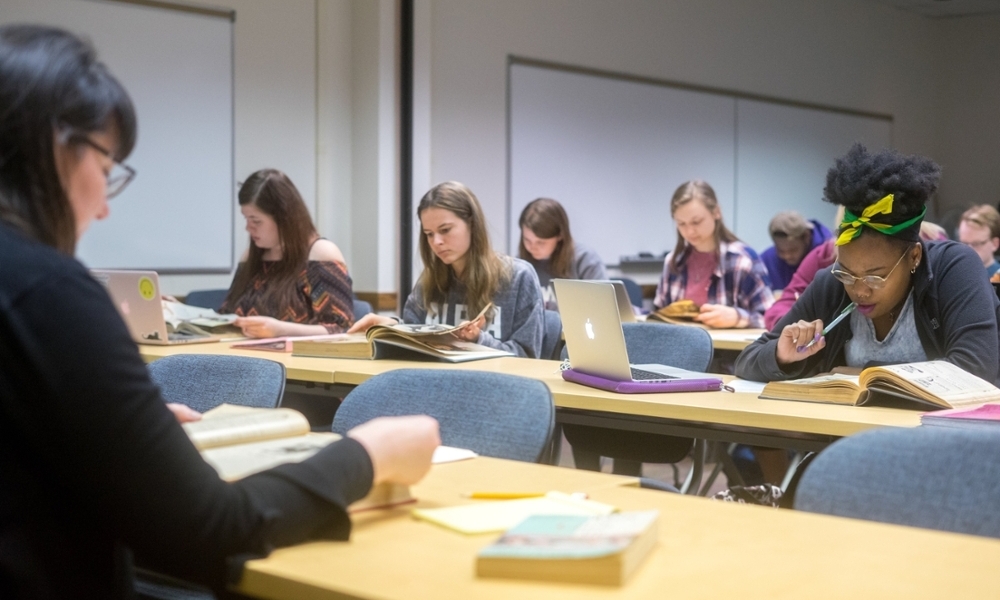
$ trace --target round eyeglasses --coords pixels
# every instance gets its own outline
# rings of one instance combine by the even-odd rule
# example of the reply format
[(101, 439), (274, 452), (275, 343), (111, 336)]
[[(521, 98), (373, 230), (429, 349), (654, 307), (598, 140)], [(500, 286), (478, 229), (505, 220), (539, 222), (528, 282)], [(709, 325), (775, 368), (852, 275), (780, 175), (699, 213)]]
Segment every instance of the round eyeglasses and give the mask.
[(136, 172), (133, 168), (118, 161), (109, 150), (98, 144), (85, 135), (80, 135), (76, 139), (104, 155), (112, 161), (113, 165), (110, 171), (107, 175), (106, 192), (106, 198), (110, 199), (121, 193), (136, 176)]
[(886, 284), (888, 279), (892, 274), (911, 248), (907, 248), (897, 261), (888, 274), (884, 277), (873, 275), (868, 275), (859, 277), (839, 268), (839, 263), (836, 264), (834, 269), (831, 271), (834, 277), (847, 286), (853, 286), (856, 282), (860, 281), (867, 287), (871, 289), (882, 289)]

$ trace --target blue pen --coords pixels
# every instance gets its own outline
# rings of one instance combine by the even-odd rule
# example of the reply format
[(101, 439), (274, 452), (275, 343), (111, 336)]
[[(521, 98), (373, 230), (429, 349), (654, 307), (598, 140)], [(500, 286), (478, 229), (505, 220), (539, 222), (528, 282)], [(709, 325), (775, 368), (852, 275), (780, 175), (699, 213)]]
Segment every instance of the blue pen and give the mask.
[[(852, 302), (830, 323), (822, 330), (820, 337), (825, 336), (834, 327), (855, 310), (857, 306), (856, 303)], [(813, 346), (818, 341), (819, 337), (812, 340), (799, 351), (803, 351)]]

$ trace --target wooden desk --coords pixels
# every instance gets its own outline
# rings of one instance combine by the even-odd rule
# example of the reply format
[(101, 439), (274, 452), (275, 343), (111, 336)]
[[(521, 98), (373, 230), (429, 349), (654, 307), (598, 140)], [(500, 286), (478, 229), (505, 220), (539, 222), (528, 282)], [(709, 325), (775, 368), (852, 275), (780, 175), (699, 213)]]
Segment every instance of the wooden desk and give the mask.
[(139, 346), (146, 361), (178, 353), (229, 354), (271, 359), (285, 364), (290, 389), (309, 389), (322, 392), (325, 387), (339, 386), (340, 394), (348, 386), (355, 386), (380, 373), (402, 368), (471, 370), (498, 372), (524, 376), (543, 381), (552, 392), (559, 422), (592, 425), (619, 429), (678, 435), (716, 441), (748, 443), (771, 447), (786, 447), (805, 450), (819, 450), (841, 437), (876, 427), (891, 426), (911, 427), (919, 425), (920, 412), (876, 407), (856, 407), (759, 399), (755, 394), (712, 392), (628, 395), (603, 391), (564, 381), (559, 374), (557, 362), (510, 357), (457, 364), (421, 361), (336, 359), (295, 357), (287, 354), (232, 349), (225, 343), (176, 346)]
[(747, 346), (758, 338), (767, 330), (765, 329), (710, 329), (709, 332), (713, 342), (713, 348), (716, 350), (726, 350), (741, 351)]
[(465, 536), (411, 518), (405, 509), (358, 515), (350, 542), (317, 542), (275, 551), (269, 558), (249, 562), (237, 590), (253, 596), (275, 599), (353, 598), (386, 600), (421, 599), (560, 599), (769, 597), (778, 599), (873, 598), (1000, 598), (1000, 578), (995, 577), (995, 566), (1000, 560), (1000, 541), (996, 540), (745, 505), (737, 505), (623, 486), (608, 476), (530, 464), (479, 458), (473, 461), (435, 466), (425, 481), (413, 488), (420, 506), (431, 507), (470, 503), (459, 495), (481, 482), (496, 490), (499, 481), (513, 489), (559, 489), (563, 491), (587, 491), (591, 498), (627, 510), (660, 509), (660, 542), (631, 581), (621, 588), (476, 578), (474, 572), (475, 552), (492, 542), (496, 535)]

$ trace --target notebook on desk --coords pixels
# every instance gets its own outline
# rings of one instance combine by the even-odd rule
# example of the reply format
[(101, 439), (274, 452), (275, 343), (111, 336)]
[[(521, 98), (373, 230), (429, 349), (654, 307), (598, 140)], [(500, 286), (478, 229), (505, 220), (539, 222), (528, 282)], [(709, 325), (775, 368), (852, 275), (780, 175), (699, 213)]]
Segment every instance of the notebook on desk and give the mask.
[(572, 367), (561, 374), (565, 380), (620, 393), (643, 393), (720, 390), (722, 380), (709, 374), (694, 372), (663, 365), (630, 365), (614, 288), (610, 283), (556, 279), (554, 285), (562, 319), (564, 336)]
[(220, 336), (208, 334), (195, 327), (187, 327), (170, 332), (165, 322), (157, 272), (150, 271), (101, 270), (93, 269), (90, 274), (106, 288), (119, 313), (126, 324), (134, 341), (140, 344), (167, 345), (212, 342), (221, 340)]

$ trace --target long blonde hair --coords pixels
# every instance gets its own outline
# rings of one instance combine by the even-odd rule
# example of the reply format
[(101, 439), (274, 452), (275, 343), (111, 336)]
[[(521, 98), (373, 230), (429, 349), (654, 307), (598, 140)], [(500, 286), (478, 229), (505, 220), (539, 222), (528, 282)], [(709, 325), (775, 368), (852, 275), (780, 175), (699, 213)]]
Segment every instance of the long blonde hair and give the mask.
[(465, 265), (461, 277), (456, 276), (453, 269), (441, 261), (432, 251), (426, 235), (421, 235), (419, 245), (421, 258), (424, 264), (424, 269), (419, 279), (426, 310), (431, 313), (435, 304), (445, 304), (450, 287), (457, 282), (464, 284), (466, 292), (465, 301), (470, 318), (478, 313), (491, 302), (501, 287), (509, 283), (512, 273), (511, 265), (492, 249), (482, 209), (476, 196), (463, 183), (447, 181), (435, 186), (424, 195), (417, 208), (418, 220), (425, 209), (437, 208), (449, 211), (464, 221), (470, 231), (470, 245), (465, 255)]
[[(672, 218), (679, 208), (695, 200), (700, 201), (713, 215), (713, 219), (718, 209), (718, 201), (713, 188), (707, 182), (700, 180), (691, 180), (679, 186), (672, 196), (670, 208)], [(739, 241), (738, 237), (725, 226), (720, 213), (719, 217), (715, 219), (715, 224), (714, 236), (717, 248), (722, 241), (729, 242)], [(675, 271), (678, 267), (677, 261), (684, 249), (686, 243), (678, 228), (676, 245), (671, 257), (670, 268)]]

